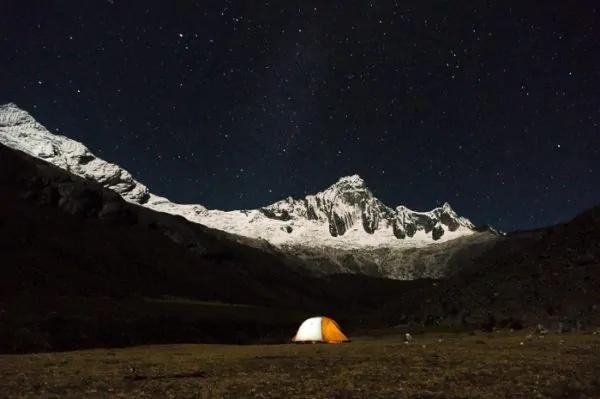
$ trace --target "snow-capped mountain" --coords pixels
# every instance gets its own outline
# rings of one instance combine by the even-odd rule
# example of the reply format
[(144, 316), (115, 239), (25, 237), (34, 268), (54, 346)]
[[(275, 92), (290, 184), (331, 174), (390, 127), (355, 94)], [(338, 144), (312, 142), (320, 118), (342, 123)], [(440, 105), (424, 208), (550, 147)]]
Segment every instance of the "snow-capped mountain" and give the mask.
[(429, 243), (445, 241), (465, 235), (472, 234), (474, 226), (470, 221), (456, 215), (448, 203), (429, 212), (414, 212), (402, 206), (393, 209), (385, 205), (373, 195), (358, 174), (342, 178), (324, 191), (298, 199), (289, 197), (273, 204), (255, 210), (237, 211), (208, 211), (199, 217), (198, 221), (216, 228), (240, 234), (264, 239), (277, 246), (299, 245), (318, 246), (328, 246), (340, 248), (352, 248), (386, 246), (421, 246)]
[[(435, 243), (441, 243), (475, 234), (474, 225), (468, 220), (457, 215), (447, 203), (428, 212), (416, 212), (401, 206), (394, 208), (388, 207), (375, 197), (358, 175), (344, 177), (324, 191), (298, 199), (288, 198), (258, 209), (234, 211), (209, 210), (200, 205), (174, 203), (163, 197), (150, 193), (147, 187), (134, 179), (130, 173), (118, 166), (100, 159), (82, 144), (64, 136), (52, 134), (25, 111), (12, 104), (0, 105), (0, 142), (8, 146), (44, 160), (81, 177), (94, 180), (117, 193), (127, 201), (158, 211), (182, 216), (193, 222), (251, 239), (259, 239), (287, 252), (296, 258), (318, 263), (323, 256), (331, 263), (335, 264), (334, 271), (360, 270), (365, 265), (379, 269), (384, 262), (378, 250), (382, 248), (394, 250), (428, 246)], [(364, 251), (358, 257), (353, 252), (351, 262), (355, 267), (347, 267), (349, 253), (356, 250)], [(377, 274), (389, 275), (389, 272), (379, 270)], [(369, 255), (364, 255), (370, 251), (376, 251)], [(391, 262), (389, 255), (386, 262)]]

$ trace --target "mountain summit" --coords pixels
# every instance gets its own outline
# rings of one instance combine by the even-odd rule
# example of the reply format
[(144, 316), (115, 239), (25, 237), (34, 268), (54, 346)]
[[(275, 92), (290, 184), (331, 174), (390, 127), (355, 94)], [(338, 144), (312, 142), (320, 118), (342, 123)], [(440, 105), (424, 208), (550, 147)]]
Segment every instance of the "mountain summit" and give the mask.
[(134, 179), (131, 174), (117, 165), (104, 161), (96, 156), (83, 144), (63, 136), (52, 134), (25, 111), (14, 104), (0, 105), (0, 141), (8, 146), (44, 160), (75, 174), (95, 181), (116, 192), (126, 200), (159, 211), (180, 215), (194, 222), (249, 238), (258, 238), (280, 247), (332, 247), (349, 249), (368, 247), (420, 247), (430, 243), (446, 241), (474, 233), (474, 226), (470, 221), (457, 215), (448, 204), (427, 212), (417, 212), (400, 205), (394, 209), (385, 205), (373, 195), (359, 175), (345, 176), (323, 191), (300, 199), (288, 198), (254, 210), (229, 211), (209, 210), (200, 205), (177, 204), (149, 192), (146, 186)]
[[(365, 184), (364, 180), (357, 175), (343, 177), (324, 191), (296, 200), (291, 197), (259, 209), (266, 218), (280, 222), (284, 231), (292, 236), (295, 229), (305, 230), (312, 224), (319, 226), (326, 226), (331, 237), (343, 239), (346, 234), (364, 238), (364, 232), (368, 235), (376, 235), (385, 240), (390, 235), (383, 233), (388, 231), (397, 239), (403, 240), (417, 238), (421, 240), (429, 238), (433, 241), (439, 240), (447, 233), (468, 234), (474, 227), (471, 221), (457, 216), (448, 203), (429, 212), (415, 212), (403, 206), (392, 209), (375, 197)], [(315, 236), (323, 236), (314, 230)], [(366, 239), (374, 244), (376, 240)]]

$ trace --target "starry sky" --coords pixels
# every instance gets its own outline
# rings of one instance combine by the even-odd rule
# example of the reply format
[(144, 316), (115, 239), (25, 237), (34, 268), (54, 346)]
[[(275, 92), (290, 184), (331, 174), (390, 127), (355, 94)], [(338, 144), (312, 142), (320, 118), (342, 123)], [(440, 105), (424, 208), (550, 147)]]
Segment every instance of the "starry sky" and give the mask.
[(448, 201), (457, 212), (478, 224), (488, 224), (506, 231), (539, 227), (563, 221), (600, 202), (600, 4), (594, 1), (472, 0), (293, 1), (1, 0), (0, 5), (0, 102), (15, 102), (52, 131), (82, 142), (100, 157), (123, 166), (156, 193), (177, 202), (196, 203), (215, 209), (251, 209), (290, 196), (299, 197), (323, 190), (344, 175), (359, 174), (376, 196), (389, 206), (403, 205), (416, 210), (428, 210)]

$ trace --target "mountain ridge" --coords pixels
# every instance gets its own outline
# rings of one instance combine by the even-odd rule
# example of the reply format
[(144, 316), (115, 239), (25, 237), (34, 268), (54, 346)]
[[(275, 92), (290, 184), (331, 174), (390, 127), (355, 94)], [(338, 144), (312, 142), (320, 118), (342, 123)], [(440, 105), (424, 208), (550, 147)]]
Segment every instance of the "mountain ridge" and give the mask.
[(115, 164), (106, 161), (96, 156), (83, 144), (64, 136), (51, 133), (28, 113), (13, 103), (0, 105), (0, 141), (9, 147), (47, 161), (67, 171), (88, 179), (92, 179), (116, 192), (127, 201), (143, 204), (149, 200), (150, 194), (147, 187), (135, 179), (129, 172)]
[(0, 105), (0, 141), (12, 148), (17, 149), (44, 160), (82, 177), (91, 179), (116, 192), (126, 200), (152, 209), (182, 216), (193, 222), (246, 237), (266, 240), (274, 245), (310, 246), (321, 245), (350, 249), (365, 246), (422, 246), (435, 242), (441, 242), (465, 235), (473, 234), (475, 227), (468, 219), (458, 216), (447, 203), (430, 211), (418, 212), (401, 205), (394, 208), (387, 206), (375, 197), (358, 174), (344, 176), (323, 191), (297, 199), (291, 197), (254, 209), (225, 211), (207, 208), (198, 204), (177, 204), (164, 197), (151, 193), (145, 185), (137, 180), (127, 171), (115, 164), (103, 160), (95, 155), (83, 144), (64, 136), (52, 134), (32, 116), (13, 103)]
[[(404, 206), (389, 207), (376, 198), (360, 176), (355, 174), (342, 177), (335, 183), (320, 192), (296, 199), (290, 197), (257, 209), (228, 211), (212, 210), (197, 204), (178, 204), (153, 193), (123, 168), (97, 157), (83, 144), (64, 136), (52, 134), (29, 114), (12, 103), (0, 105), (0, 143), (58, 167), (84, 179), (93, 181), (110, 190), (127, 202), (152, 210), (181, 217), (193, 223), (228, 234), (239, 243), (282, 256), (283, 263), (299, 272), (320, 276), (344, 273), (361, 274), (396, 279), (439, 278), (463, 267), (464, 249), (489, 245), (501, 236), (490, 228), (478, 229), (467, 219), (458, 216), (448, 203), (427, 212), (416, 212)], [(189, 241), (188, 232), (166, 227), (164, 233), (181, 242)]]

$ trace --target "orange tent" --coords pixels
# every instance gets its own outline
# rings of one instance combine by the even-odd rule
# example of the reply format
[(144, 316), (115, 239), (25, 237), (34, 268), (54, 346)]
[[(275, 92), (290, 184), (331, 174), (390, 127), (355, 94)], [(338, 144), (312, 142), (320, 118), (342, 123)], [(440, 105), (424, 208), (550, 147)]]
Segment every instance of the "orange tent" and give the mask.
[(314, 343), (318, 342), (325, 343), (341, 343), (350, 341), (346, 335), (341, 330), (340, 326), (332, 319), (328, 317), (314, 317), (306, 320), (302, 323), (292, 341), (298, 343)]

